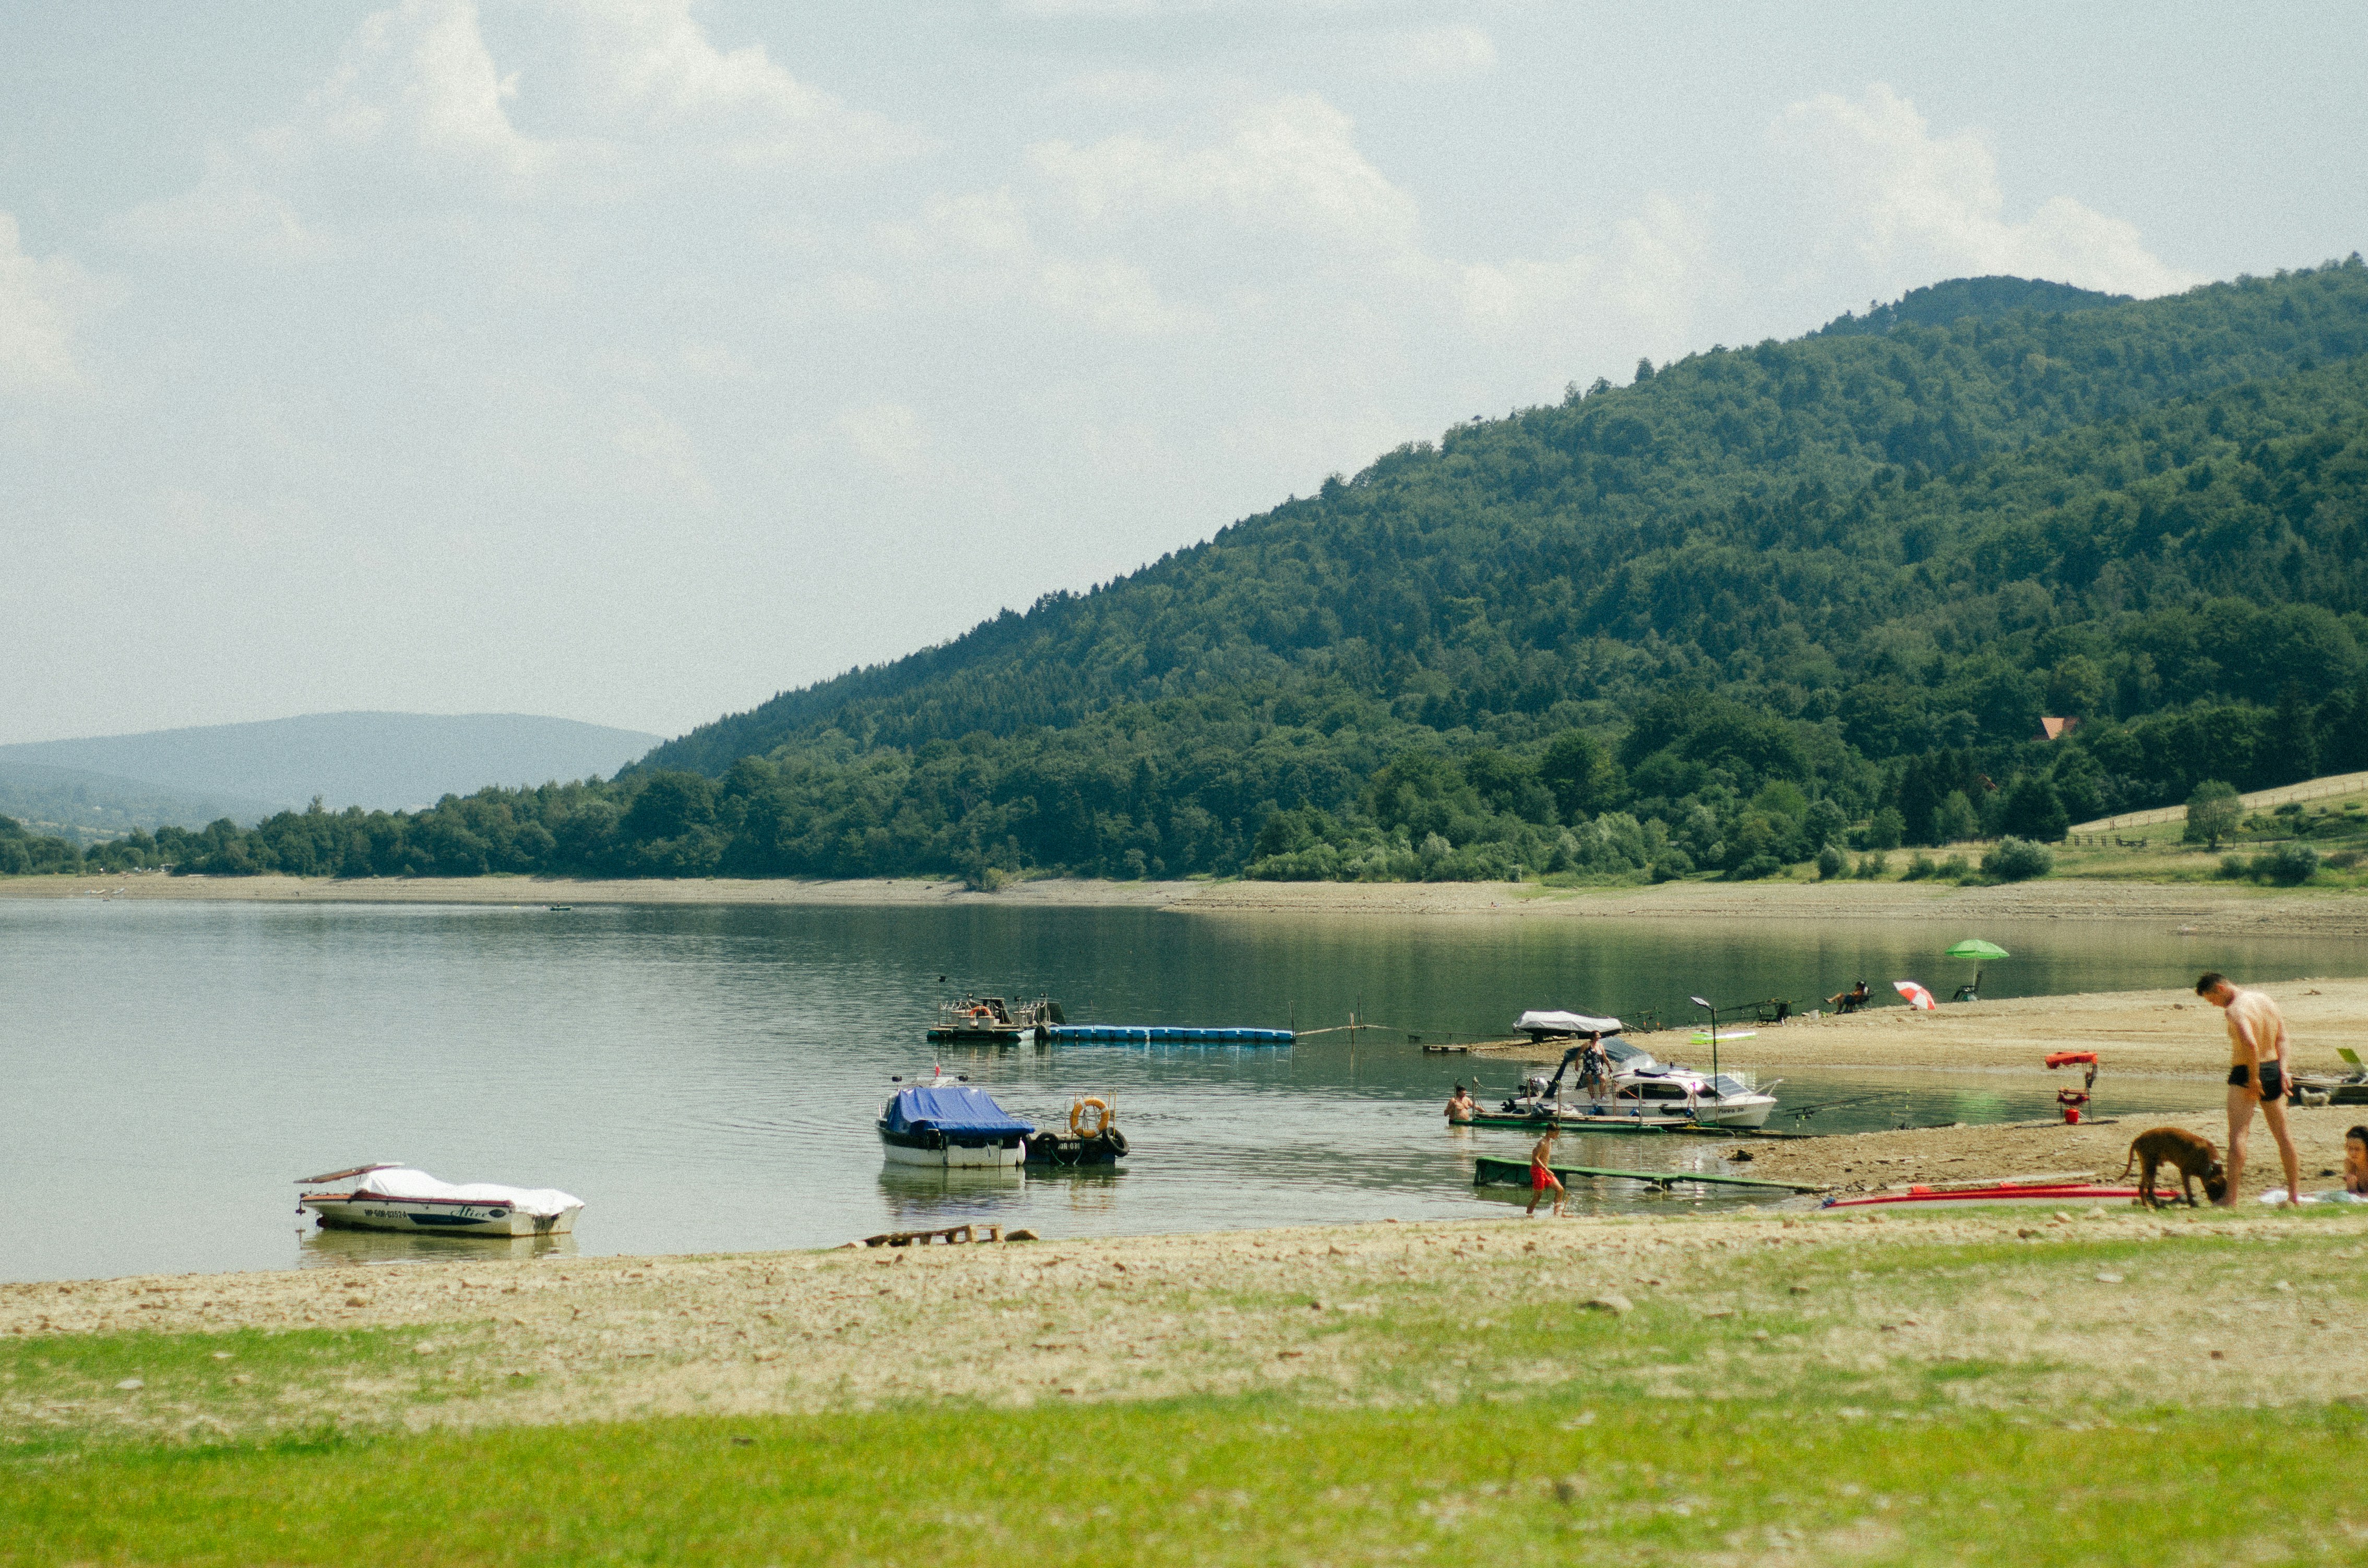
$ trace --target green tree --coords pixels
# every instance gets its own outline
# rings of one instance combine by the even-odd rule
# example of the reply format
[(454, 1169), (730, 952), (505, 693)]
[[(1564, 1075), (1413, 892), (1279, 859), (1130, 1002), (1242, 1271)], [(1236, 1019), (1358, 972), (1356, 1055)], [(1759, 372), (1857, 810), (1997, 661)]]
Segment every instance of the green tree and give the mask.
[(1547, 746), (1537, 774), (1550, 792), (1563, 821), (1575, 824), (1612, 807), (1617, 801), (1622, 789), (1620, 768), (1609, 751), (1595, 736), (1584, 731), (1569, 730), (1556, 736)]
[(2216, 853), (2224, 839), (2235, 832), (2243, 813), (2237, 790), (2226, 782), (2208, 779), (2198, 785), (2187, 800), (2187, 815), (2182, 833), (2182, 842), (2203, 844)]
[(1936, 841), (1941, 844), (1958, 843), (1977, 836), (1980, 831), (1979, 818), (1966, 793), (1962, 790), (1953, 790), (1943, 799), (1934, 816)]
[(2039, 774), (2025, 774), (2017, 778), (2008, 790), (2001, 818), (2003, 832), (2037, 842), (2051, 843), (2063, 838), (2070, 822), (2066, 810), (2054, 784)]
[(2108, 687), (2103, 670), (2092, 660), (2082, 654), (2072, 654), (2058, 663), (2049, 676), (2046, 698), (2048, 712), (2053, 715), (2090, 718), (2105, 710)]
[(2282, 771), (2302, 779), (2316, 777), (2319, 768), (2320, 748), (2313, 709), (2299, 680), (2289, 678), (2281, 687), (2267, 738), (2270, 745), (2282, 761)]

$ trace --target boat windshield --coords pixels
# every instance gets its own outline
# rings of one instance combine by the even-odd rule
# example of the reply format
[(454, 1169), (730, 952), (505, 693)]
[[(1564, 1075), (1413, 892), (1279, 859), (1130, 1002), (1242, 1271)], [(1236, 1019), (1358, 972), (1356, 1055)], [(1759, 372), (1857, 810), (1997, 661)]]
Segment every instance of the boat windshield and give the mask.
[(1750, 1087), (1731, 1075), (1721, 1074), (1712, 1079), (1711, 1084), (1714, 1094), (1721, 1097), (1745, 1096), (1754, 1092)]
[(1618, 1036), (1607, 1037), (1601, 1043), (1610, 1060), (1615, 1066), (1624, 1068), (1651, 1064), (1655, 1060), (1650, 1052), (1634, 1045)]

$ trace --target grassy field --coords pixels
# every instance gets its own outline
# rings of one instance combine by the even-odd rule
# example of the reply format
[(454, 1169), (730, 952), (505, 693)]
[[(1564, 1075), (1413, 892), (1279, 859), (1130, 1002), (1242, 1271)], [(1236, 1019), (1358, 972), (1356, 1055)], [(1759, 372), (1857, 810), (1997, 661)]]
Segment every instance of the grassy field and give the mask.
[(2171, 1563), (2357, 1561), (2368, 1551), (2368, 1510), (2355, 1482), (2368, 1421), (2348, 1408), (2263, 1413), (2141, 1409), (2058, 1425), (1953, 1409), (1945, 1392), (1968, 1368), (1935, 1377), (1919, 1399), (1875, 1410), (1828, 1402), (1646, 1402), (1581, 1394), (1395, 1410), (1319, 1411), (1261, 1397), (1037, 1412), (948, 1407), (820, 1417), (692, 1419), (388, 1439), (283, 1443), (260, 1451), (135, 1452), (11, 1475), (0, 1552), (14, 1562), (360, 1563), (1235, 1563), (1679, 1562)]
[[(1766, 1562), (2208, 1563), (2368, 1558), (2368, 1506), (2354, 1480), (2368, 1436), (2368, 1301), (2357, 1283), (2368, 1225), (2350, 1215), (2205, 1217), (1994, 1211), (1932, 1229), (1829, 1220), (1363, 1228), (1327, 1246), (1195, 1252), (1190, 1274), (1158, 1266), (1191, 1238), (1097, 1243), (1098, 1275), (1128, 1282), (1045, 1299), (989, 1249), (951, 1249), (901, 1267), (837, 1254), (815, 1278), (878, 1302), (828, 1333), (855, 1364), (951, 1346), (995, 1364), (985, 1384), (771, 1397), (712, 1412), (586, 1420), (562, 1386), (632, 1374), (683, 1388), (729, 1369), (689, 1337), (671, 1357), (580, 1367), (531, 1356), (535, 1337), (648, 1294), (647, 1267), (616, 1259), (618, 1278), (526, 1316), (347, 1327), (11, 1335), (0, 1340), (0, 1563), (996, 1562)], [(1096, 1382), (1102, 1363), (1068, 1358), (1050, 1383), (1027, 1371), (1079, 1342), (1117, 1361), (1126, 1323), (1162, 1314), (1200, 1328), (1164, 1343), (1162, 1378)], [(707, 1268), (772, 1279), (795, 1256), (670, 1263), (700, 1317), (733, 1318)], [(1017, 1347), (975, 1338), (1025, 1306)]]

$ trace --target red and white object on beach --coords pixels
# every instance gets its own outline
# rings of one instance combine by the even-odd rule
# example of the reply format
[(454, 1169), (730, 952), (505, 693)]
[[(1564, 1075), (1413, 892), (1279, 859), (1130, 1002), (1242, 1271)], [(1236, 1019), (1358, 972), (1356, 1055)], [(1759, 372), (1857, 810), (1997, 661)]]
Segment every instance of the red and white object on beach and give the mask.
[(1939, 1189), (1914, 1186), (1903, 1191), (1827, 1199), (1819, 1211), (1847, 1209), (1980, 1203), (1996, 1204), (2059, 1205), (2075, 1202), (2135, 1201), (2140, 1194), (2135, 1187), (2109, 1187), (2085, 1183), (2045, 1184), (1996, 1184), (1978, 1187)]
[(1937, 1004), (1931, 993), (1920, 983), (1910, 980), (1894, 982), (1895, 988), (1915, 1009), (1926, 1011), (1937, 1011)]

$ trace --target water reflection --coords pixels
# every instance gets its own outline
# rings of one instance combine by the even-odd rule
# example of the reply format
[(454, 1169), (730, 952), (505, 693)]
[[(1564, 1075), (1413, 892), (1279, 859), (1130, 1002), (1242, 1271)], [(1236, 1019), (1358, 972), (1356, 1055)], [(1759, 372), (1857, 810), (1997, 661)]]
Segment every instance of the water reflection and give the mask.
[(575, 1256), (577, 1249), (575, 1236), (461, 1236), (412, 1234), (401, 1233), (342, 1230), (313, 1230), (300, 1236), (298, 1263), (302, 1267), (340, 1267), (351, 1265), (506, 1260), (524, 1261), (541, 1257)]

